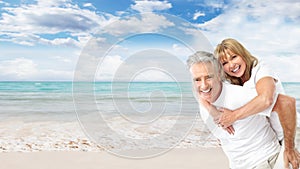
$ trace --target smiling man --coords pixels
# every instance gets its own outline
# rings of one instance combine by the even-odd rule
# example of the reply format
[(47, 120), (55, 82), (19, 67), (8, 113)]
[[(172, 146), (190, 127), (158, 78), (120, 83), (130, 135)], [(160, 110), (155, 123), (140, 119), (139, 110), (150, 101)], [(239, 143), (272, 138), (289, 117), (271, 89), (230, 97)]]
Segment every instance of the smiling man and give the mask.
[[(207, 125), (210, 130), (221, 142), (222, 148), (229, 160), (230, 166), (231, 169), (270, 169), (274, 166), (280, 150), (280, 146), (275, 133), (271, 127), (266, 117), (270, 111), (269, 109), (262, 112), (237, 121), (233, 125), (235, 130), (234, 134), (231, 134), (219, 127), (217, 125), (210, 116), (209, 110), (204, 106), (200, 104), (200, 113), (203, 120)], [(222, 82), (222, 70), (219, 63), (211, 53), (203, 52), (198, 52), (188, 58), (187, 63), (193, 79), (195, 94), (198, 101), (201, 99), (205, 100), (210, 104), (217, 107), (224, 107), (230, 109), (235, 109), (242, 106), (256, 96), (256, 92), (252, 90)], [(238, 93), (238, 95), (232, 94), (234, 93)]]

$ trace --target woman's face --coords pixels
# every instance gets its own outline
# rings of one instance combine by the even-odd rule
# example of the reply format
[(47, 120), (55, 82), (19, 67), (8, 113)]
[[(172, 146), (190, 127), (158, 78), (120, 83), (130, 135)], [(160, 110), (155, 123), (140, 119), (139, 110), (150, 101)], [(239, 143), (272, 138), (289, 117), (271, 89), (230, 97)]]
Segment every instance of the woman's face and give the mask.
[(240, 78), (244, 75), (246, 68), (246, 64), (242, 57), (234, 53), (230, 50), (226, 50), (225, 52), (225, 56), (223, 60), (222, 59), (221, 63), (223, 66), (224, 71), (228, 74), (228, 75)]

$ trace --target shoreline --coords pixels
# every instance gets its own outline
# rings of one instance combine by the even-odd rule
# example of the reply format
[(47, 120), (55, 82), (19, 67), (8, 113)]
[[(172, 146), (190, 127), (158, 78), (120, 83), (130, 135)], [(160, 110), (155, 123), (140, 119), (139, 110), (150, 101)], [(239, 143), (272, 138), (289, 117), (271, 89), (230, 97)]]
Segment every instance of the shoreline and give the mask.
[(107, 138), (102, 142), (95, 142), (85, 134), (77, 121), (67, 122), (48, 121), (26, 122), (14, 119), (0, 123), (0, 152), (8, 153), (13, 152), (27, 152), (60, 151), (71, 151), (94, 152), (100, 152), (105, 150), (111, 150), (115, 151), (124, 150), (147, 149), (172, 147), (179, 148), (219, 147), (218, 143), (214, 137), (209, 133), (202, 123), (199, 123), (192, 128), (182, 141), (169, 138), (163, 143), (155, 140), (156, 136), (163, 133), (159, 133), (161, 128), (163, 128), (167, 122), (170, 122), (170, 119), (157, 128), (146, 127), (142, 126), (132, 127), (128, 126), (124, 128), (124, 124), (118, 122), (121, 120), (115, 120), (117, 129), (116, 131), (122, 131), (124, 135), (129, 134), (128, 138), (135, 136), (145, 137), (144, 142), (127, 142), (123, 139), (111, 137), (109, 132), (103, 132), (103, 138)]

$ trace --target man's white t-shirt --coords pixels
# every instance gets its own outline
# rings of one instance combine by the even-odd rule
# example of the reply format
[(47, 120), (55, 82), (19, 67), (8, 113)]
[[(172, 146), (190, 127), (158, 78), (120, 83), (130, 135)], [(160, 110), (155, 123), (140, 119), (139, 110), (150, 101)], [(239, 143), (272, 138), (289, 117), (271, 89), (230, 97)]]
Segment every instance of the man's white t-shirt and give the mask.
[[(280, 150), (280, 146), (275, 134), (268, 121), (266, 117), (266, 112), (250, 116), (241, 120), (236, 121), (233, 125), (235, 131), (235, 135), (231, 135), (221, 128), (216, 125), (206, 109), (200, 105), (200, 113), (203, 120), (207, 125), (209, 129), (221, 142), (222, 148), (229, 159), (230, 164), (230, 168), (235, 169), (246, 169), (254, 167), (260, 163), (267, 160), (271, 156), (279, 152)], [(218, 107), (224, 107), (230, 109), (236, 109), (242, 106), (247, 103), (251, 100), (256, 96), (256, 91), (251, 89), (225, 83), (223, 83), (222, 91), (220, 97), (212, 104)]]

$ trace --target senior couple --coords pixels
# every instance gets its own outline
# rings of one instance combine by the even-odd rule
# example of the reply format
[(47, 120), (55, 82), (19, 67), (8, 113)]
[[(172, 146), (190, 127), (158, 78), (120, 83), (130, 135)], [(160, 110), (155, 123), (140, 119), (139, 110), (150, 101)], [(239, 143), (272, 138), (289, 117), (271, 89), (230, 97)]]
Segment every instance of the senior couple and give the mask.
[(279, 168), (288, 168), (299, 169), (300, 155), (296, 149), (294, 143), (296, 128), (296, 112), (295, 99), (284, 94), (281, 83), (277, 76), (262, 61), (251, 55), (249, 51), (240, 43), (234, 39), (225, 39), (216, 48), (214, 54), (202, 51), (199, 51), (189, 57), (187, 63), (189, 69), (192, 76), (195, 95), (199, 103), (201, 117), (208, 127), (211, 132), (220, 140), (223, 150), (228, 158), (231, 169), (272, 169), (278, 157), (282, 142), (284, 148), (283, 155), (283, 159), (278, 159), (285, 162)]

